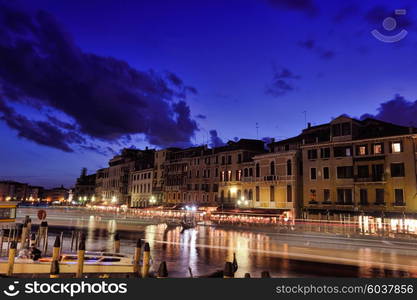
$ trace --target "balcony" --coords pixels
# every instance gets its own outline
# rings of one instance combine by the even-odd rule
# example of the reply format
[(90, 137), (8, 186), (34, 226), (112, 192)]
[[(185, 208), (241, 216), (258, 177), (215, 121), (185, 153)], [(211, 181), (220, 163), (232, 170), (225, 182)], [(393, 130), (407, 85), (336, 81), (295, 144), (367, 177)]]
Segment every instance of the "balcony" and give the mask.
[(381, 175), (377, 175), (366, 177), (361, 177), (355, 176), (354, 178), (354, 182), (359, 183), (367, 183), (384, 182), (386, 181), (386, 177), (385, 174), (379, 174)]

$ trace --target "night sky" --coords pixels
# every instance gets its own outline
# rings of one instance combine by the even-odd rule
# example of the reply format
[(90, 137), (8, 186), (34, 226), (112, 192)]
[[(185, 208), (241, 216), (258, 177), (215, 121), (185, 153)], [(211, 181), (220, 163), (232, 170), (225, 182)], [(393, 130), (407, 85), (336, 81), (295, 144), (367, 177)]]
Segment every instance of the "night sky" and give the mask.
[[(72, 0), (0, 1), (0, 179), (9, 179), (50, 187), (59, 185), (72, 186), (82, 167), (87, 167), (90, 173), (107, 165), (107, 160), (124, 147), (146, 147), (188, 146), (205, 143), (215, 146), (237, 138), (270, 138), (281, 139), (298, 134), (305, 126), (305, 118), (314, 125), (324, 123), (344, 113), (358, 119), (365, 115), (408, 126), (417, 126), (417, 4), (413, 1), (316, 1), (310, 0), (148, 1)], [(407, 29), (407, 37), (394, 43), (386, 43), (376, 39), (371, 33), (374, 28), (389, 37)], [(383, 19), (392, 16), (398, 25), (390, 32), (382, 26)], [(394, 15), (394, 9), (406, 9), (406, 15)]]

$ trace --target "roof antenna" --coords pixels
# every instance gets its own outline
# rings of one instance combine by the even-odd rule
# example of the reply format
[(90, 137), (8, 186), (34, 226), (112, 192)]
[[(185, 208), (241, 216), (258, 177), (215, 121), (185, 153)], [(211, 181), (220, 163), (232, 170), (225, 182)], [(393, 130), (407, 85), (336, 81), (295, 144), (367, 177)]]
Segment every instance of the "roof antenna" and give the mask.
[(257, 139), (259, 139), (259, 125), (257, 121), (256, 123), (256, 131)]

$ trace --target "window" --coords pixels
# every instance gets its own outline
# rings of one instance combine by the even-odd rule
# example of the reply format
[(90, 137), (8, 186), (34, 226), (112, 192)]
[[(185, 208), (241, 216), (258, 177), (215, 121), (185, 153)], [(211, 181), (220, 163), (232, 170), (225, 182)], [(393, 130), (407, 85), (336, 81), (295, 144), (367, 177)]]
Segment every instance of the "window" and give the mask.
[(253, 192), (251, 188), (248, 193), (248, 200), (253, 200)]
[(349, 122), (345, 122), (345, 123), (336, 124), (332, 125), (332, 135), (335, 137), (339, 136), (343, 136), (350, 135), (351, 133), (351, 125)]
[(330, 177), (329, 167), (324, 167), (323, 170), (323, 179), (329, 179)]
[(223, 155), (221, 158), (221, 164), (224, 165), (225, 163), (225, 158)]
[(343, 205), (349, 205), (353, 204), (352, 190), (350, 189), (337, 189), (337, 203)]
[(353, 167), (351, 166), (344, 166), (342, 167), (337, 167), (337, 178), (341, 179), (345, 179), (352, 178), (353, 176)]
[(342, 124), (335, 124), (333, 125), (332, 126), (332, 134), (335, 138), (336, 137), (341, 135), (341, 127), (340, 125)]
[(222, 171), (221, 174), (221, 181), (225, 181), (225, 171)]
[(369, 176), (369, 166), (367, 165), (361, 165), (363, 166), (358, 166), (358, 178), (368, 178)]
[(363, 156), (368, 154), (368, 149), (367, 145), (361, 145), (356, 147), (356, 155), (359, 156)]
[(393, 153), (397, 153), (402, 152), (402, 143), (400, 142), (395, 142), (391, 143), (391, 152)]
[(334, 147), (334, 157), (348, 157), (352, 156), (352, 150), (350, 146), (344, 146), (342, 147)]
[(231, 181), (232, 179), (232, 171), (230, 170), (228, 171), (227, 172), (227, 181)]
[(240, 170), (236, 170), (236, 181), (241, 181), (241, 179), (242, 171)]
[(273, 160), (270, 164), (270, 175), (275, 175), (275, 163)]
[(351, 133), (351, 124), (347, 122), (343, 123), (342, 124), (342, 134), (343, 136), (350, 135)]
[(232, 162), (232, 157), (230, 154), (228, 157), (228, 162), (226, 163), (231, 164)]
[(392, 163), (391, 166), (391, 177), (404, 177), (405, 175), (405, 170), (404, 163)]
[(331, 202), (330, 197), (330, 190), (328, 189), (324, 189), (323, 192), (323, 202), (325, 203), (329, 203)]
[(368, 203), (368, 194), (367, 189), (360, 189), (360, 205), (367, 205)]
[(253, 168), (249, 168), (249, 177), (252, 177), (253, 175)]
[(309, 149), (307, 153), (308, 155), (308, 159), (317, 159), (317, 149), (311, 149), (310, 150)]
[(215, 177), (218, 177), (219, 174), (218, 169), (217, 167), (215, 170)]
[(287, 160), (287, 174), (288, 176), (292, 175), (292, 164), (291, 160)]
[(248, 170), (246, 167), (244, 170), (244, 177), (248, 177)]
[(292, 202), (292, 187), (291, 185), (287, 185), (287, 194), (286, 192), (287, 198), (287, 202)]
[(320, 157), (324, 159), (329, 158), (330, 158), (330, 148), (328, 147), (324, 148), (321, 148), (320, 151)]
[(260, 193), (259, 186), (256, 186), (255, 191), (255, 197), (257, 202), (261, 201), (260, 200)]
[(311, 180), (315, 180), (317, 179), (317, 175), (316, 168), (311, 168), (310, 171), (310, 178)]
[(381, 143), (375, 143), (377, 144), (373, 144), (373, 154), (382, 154), (384, 153), (383, 148), (383, 144)]
[(273, 202), (275, 201), (275, 188), (274, 186), (270, 186), (270, 201)]
[(309, 203), (311, 204), (315, 204), (317, 203), (316, 198), (316, 191), (315, 189), (311, 189), (310, 192), (310, 199)]
[(384, 165), (382, 164), (374, 164), (376, 165), (372, 165), (372, 180), (375, 181), (383, 181), (384, 177)]
[(257, 163), (255, 169), (256, 169), (255, 172), (256, 173), (256, 177), (260, 177), (260, 168), (259, 163)]
[(404, 200), (404, 196), (403, 189), (396, 189), (394, 190), (395, 198), (395, 206), (404, 206), (405, 204)]
[(242, 154), (238, 154), (238, 161), (236, 162), (241, 163), (242, 161)]
[(375, 196), (376, 201), (375, 204), (385, 204), (384, 197), (384, 189), (377, 189), (375, 190), (376, 198)]

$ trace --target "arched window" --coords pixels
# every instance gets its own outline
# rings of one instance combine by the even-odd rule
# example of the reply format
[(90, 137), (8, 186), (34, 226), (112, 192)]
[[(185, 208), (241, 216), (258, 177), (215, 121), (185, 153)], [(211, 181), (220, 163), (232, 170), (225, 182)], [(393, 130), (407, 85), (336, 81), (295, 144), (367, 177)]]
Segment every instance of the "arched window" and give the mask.
[(288, 176), (292, 175), (292, 164), (291, 160), (287, 160), (287, 174)]
[(221, 190), (221, 197), (220, 195), (221, 201), (224, 201), (224, 190)]
[(228, 195), (227, 196), (229, 202), (231, 199), (231, 192), (232, 191), (228, 190)]
[(248, 170), (246, 167), (244, 170), (244, 177), (248, 177)]
[(244, 193), (243, 195), (245, 200), (248, 199), (249, 199), (248, 196), (248, 189), (247, 191), (245, 188)]
[(256, 165), (256, 171), (255, 169), (256, 177), (260, 177), (260, 167), (258, 162)]
[(250, 189), (248, 195), (248, 200), (253, 200), (253, 193), (252, 189)]
[(273, 160), (270, 164), (270, 175), (275, 175), (275, 163)]
[(237, 199), (240, 200), (241, 198), (241, 192), (240, 188), (237, 192)]

